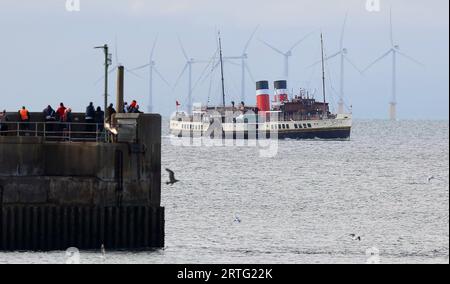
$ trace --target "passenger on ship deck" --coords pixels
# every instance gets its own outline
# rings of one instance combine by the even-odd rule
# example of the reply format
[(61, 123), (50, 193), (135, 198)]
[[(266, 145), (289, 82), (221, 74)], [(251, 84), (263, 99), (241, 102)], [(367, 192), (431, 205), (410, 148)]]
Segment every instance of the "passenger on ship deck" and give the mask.
[(125, 102), (124, 105), (123, 113), (128, 113), (129, 107), (127, 102)]

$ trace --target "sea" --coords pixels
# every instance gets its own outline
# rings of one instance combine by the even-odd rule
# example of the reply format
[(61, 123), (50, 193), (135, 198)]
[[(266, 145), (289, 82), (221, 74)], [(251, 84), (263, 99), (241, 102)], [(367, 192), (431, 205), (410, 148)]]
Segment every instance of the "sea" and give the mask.
[[(355, 121), (351, 141), (289, 140), (277, 142), (274, 155), (263, 155), (259, 145), (215, 146), (198, 145), (180, 146), (168, 132), (168, 121), (164, 120), (162, 144), (162, 168), (172, 168), (180, 182), (172, 186), (162, 184), (162, 203), (166, 211), (166, 248), (146, 252), (108, 251), (80, 251), (79, 262), (88, 264), (186, 264), (299, 264), (350, 263), (354, 264), (375, 263), (387, 264), (424, 263), (449, 263), (449, 121)], [(66, 251), (45, 253), (22, 252), (0, 253), (0, 263), (67, 263)], [(168, 180), (168, 174), (163, 170), (163, 181)]]

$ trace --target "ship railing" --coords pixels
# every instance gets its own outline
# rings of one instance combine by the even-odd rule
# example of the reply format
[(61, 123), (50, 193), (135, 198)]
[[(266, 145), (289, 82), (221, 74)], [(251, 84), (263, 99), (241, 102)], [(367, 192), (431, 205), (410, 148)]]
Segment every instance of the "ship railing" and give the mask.
[(0, 122), (0, 136), (31, 137), (43, 137), (45, 141), (72, 142), (105, 142), (105, 131), (104, 124), (92, 123), (57, 122)]

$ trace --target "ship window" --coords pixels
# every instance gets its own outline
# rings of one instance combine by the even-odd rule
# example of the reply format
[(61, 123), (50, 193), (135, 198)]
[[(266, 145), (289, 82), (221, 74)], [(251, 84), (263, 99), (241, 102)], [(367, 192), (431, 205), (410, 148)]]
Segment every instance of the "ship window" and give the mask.
[(290, 127), (288, 123), (286, 126), (287, 129), (290, 129)]
[(308, 123), (308, 127), (311, 128), (312, 126), (312, 125)]
[(283, 129), (286, 129), (286, 125), (284, 124), (282, 125)]
[(274, 130), (274, 125), (271, 125), (271, 129)]
[(298, 129), (298, 124), (294, 124), (295, 129)]
[(304, 126), (302, 127), (307, 128), (307, 125), (305, 124), (302, 125)]
[(282, 127), (280, 123), (278, 126), (278, 129), (281, 129)]

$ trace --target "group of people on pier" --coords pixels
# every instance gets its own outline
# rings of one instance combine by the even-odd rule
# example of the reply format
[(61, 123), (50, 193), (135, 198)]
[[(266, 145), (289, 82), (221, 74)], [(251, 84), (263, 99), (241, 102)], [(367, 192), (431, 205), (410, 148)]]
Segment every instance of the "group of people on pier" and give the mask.
[[(56, 125), (58, 129), (67, 124), (74, 122), (74, 116), (70, 107), (66, 107), (62, 101), (56, 111), (50, 104), (43, 110), (43, 114), (46, 124), (48, 123), (51, 131), (57, 130), (52, 126)], [(86, 124), (98, 125), (97, 131), (103, 131), (105, 122), (110, 124), (112, 115), (116, 113), (113, 103), (106, 108), (106, 114), (99, 105), (96, 109), (92, 101), (86, 108), (84, 120)], [(25, 131), (29, 131), (32, 120), (30, 113), (24, 105), (18, 112), (18, 121), (15, 121), (21, 123), (20, 128)], [(5, 135), (8, 131), (8, 122), (10, 122), (10, 118), (5, 110), (0, 113), (0, 135)], [(123, 113), (142, 113), (140, 110), (136, 100), (133, 100), (131, 104), (125, 102), (124, 105)]]

